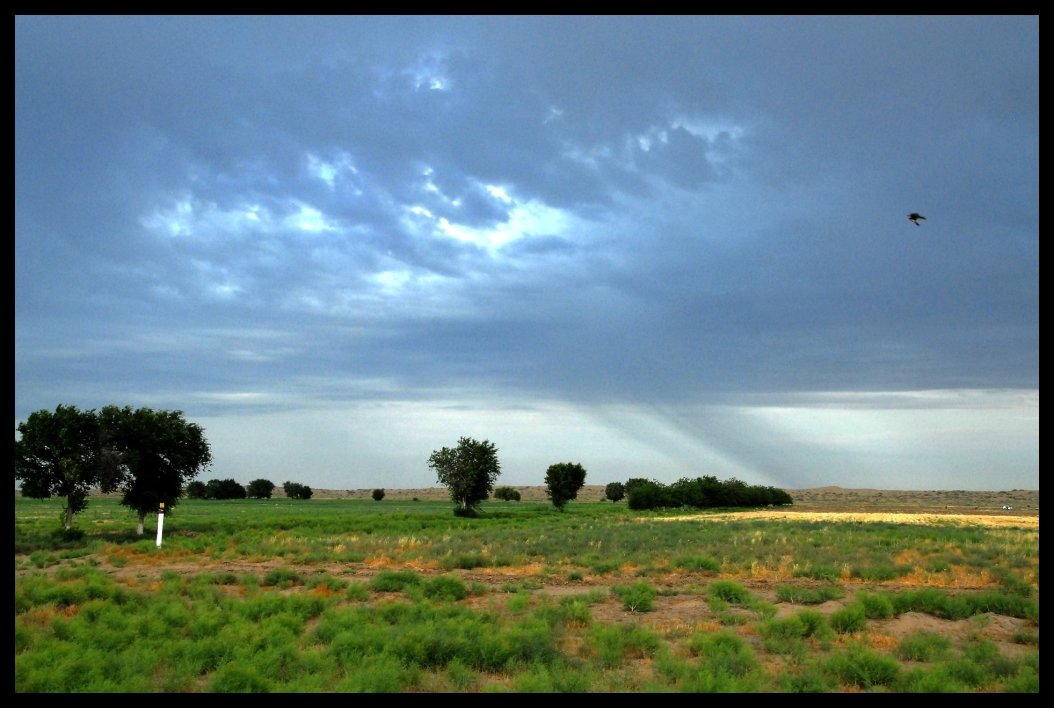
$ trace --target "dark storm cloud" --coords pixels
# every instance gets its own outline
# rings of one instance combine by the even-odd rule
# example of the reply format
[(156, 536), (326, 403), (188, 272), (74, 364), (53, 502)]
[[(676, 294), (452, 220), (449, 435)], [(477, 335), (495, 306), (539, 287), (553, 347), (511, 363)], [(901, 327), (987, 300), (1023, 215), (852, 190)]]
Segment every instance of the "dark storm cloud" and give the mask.
[[(81, 400), (142, 398), (182, 408), (186, 390), (200, 392), (211, 412), (252, 400), (275, 410), (294, 410), (311, 400), (421, 400), (481, 391), (586, 404), (686, 405), (733, 396), (819, 391), (1038, 388), (1038, 17), (497, 17), (29, 17), (15, 18), (16, 419), (69, 393)], [(746, 428), (724, 434), (729, 454), (763, 457)], [(928, 216), (920, 228), (905, 219), (912, 210)]]

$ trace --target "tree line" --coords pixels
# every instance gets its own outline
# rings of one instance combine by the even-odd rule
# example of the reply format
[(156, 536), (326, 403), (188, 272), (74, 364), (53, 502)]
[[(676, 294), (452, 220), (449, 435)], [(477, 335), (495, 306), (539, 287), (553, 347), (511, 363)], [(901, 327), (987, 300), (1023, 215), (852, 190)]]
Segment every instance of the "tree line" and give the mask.
[[(211, 479), (207, 482), (193, 481), (188, 483), (185, 490), (187, 498), (196, 499), (214, 499), (218, 500), (251, 498), (256, 499), (270, 499), (276, 486), (272, 481), (263, 478), (254, 480), (244, 486), (229, 477), (227, 480)], [(314, 492), (308, 485), (287, 481), (283, 484), (283, 490), (287, 497), (293, 499), (310, 499)]]
[[(72, 405), (59, 405), (54, 411), (38, 410), (17, 426), (19, 436), (15, 441), (15, 475), (23, 496), (34, 498), (64, 497), (63, 528), (70, 530), (74, 514), (86, 508), (89, 492), (96, 488), (105, 493), (121, 492), (121, 503), (138, 512), (138, 533), (142, 535), (145, 516), (162, 506), (169, 512), (183, 495), (196, 499), (270, 498), (276, 485), (265, 479), (252, 480), (246, 488), (232, 479), (192, 480), (212, 463), (211, 449), (200, 426), (185, 420), (181, 411), (157, 411), (147, 408), (109, 406), (83, 411)], [(723, 482), (711, 476), (680, 480), (670, 485), (641, 478), (607, 484), (604, 496), (613, 503), (627, 497), (630, 509), (734, 507), (789, 504), (793, 501), (785, 491), (769, 487), (752, 486), (734, 478)], [(493, 488), (501, 470), (495, 443), (461, 436), (456, 446), (434, 450), (427, 462), (441, 484), (447, 486), (458, 516), (478, 516), (481, 502), (493, 495), (507, 501), (518, 501), (521, 495), (510, 487)], [(563, 462), (550, 465), (545, 474), (546, 494), (561, 512), (584, 486), (587, 471), (579, 462)], [(282, 485), (287, 498), (309, 500), (314, 492), (308, 485), (287, 481)], [(373, 500), (383, 500), (384, 489), (374, 489)]]
[[(631, 478), (624, 483), (612, 482), (605, 486), (605, 497), (614, 503), (626, 497), (629, 508), (637, 510), (686, 507), (701, 508), (728, 507), (758, 507), (792, 504), (793, 500), (786, 491), (769, 486), (749, 485), (735, 477), (722, 482), (711, 475), (693, 479), (683, 478), (670, 485), (642, 478)], [(463, 436), (454, 448), (445, 447), (433, 452), (427, 464), (437, 473), (437, 481), (448, 487), (457, 515), (473, 516), (478, 514), (479, 504), (493, 493), (496, 498), (508, 501), (518, 501), (521, 495), (515, 489), (505, 486), (493, 488), (501, 469), (495, 445), (487, 440), (480, 441)], [(584, 486), (587, 472), (581, 464), (568, 462), (550, 465), (545, 474), (546, 495), (561, 512), (568, 502), (577, 498), (578, 491)]]

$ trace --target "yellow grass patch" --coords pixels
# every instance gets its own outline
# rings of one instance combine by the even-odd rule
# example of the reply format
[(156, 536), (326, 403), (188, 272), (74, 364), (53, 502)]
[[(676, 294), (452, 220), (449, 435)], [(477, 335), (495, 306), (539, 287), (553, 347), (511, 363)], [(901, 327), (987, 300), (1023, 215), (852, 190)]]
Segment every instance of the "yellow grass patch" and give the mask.
[(825, 522), (851, 522), (931, 525), (945, 523), (991, 527), (1022, 527), (1039, 529), (1039, 516), (1026, 516), (938, 513), (866, 512), (800, 512), (785, 510), (749, 510), (740, 512), (702, 513), (645, 519), (649, 521), (697, 521), (704, 522), (741, 520), (775, 520)]
[(868, 633), (867, 638), (867, 643), (874, 649), (886, 652), (891, 652), (898, 644), (898, 640), (894, 637), (886, 634)]

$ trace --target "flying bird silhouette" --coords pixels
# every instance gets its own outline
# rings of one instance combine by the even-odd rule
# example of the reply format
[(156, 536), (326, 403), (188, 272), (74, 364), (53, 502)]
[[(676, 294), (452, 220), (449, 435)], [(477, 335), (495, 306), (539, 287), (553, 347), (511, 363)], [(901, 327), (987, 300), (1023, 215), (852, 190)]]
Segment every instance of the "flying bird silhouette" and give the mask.
[(909, 214), (907, 218), (911, 221), (917, 226), (920, 226), (919, 220), (924, 220), (927, 218), (918, 213), (913, 212)]

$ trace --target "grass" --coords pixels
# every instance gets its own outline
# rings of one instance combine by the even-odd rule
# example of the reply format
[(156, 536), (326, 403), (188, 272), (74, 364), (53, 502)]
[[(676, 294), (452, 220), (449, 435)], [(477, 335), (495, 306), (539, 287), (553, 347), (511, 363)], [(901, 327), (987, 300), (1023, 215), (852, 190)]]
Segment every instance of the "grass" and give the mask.
[[(151, 531), (135, 535), (136, 516), (109, 498), (95, 498), (75, 520), (77, 533), (55, 533), (61, 502), (15, 499), (15, 692), (31, 692), (290, 692), (1038, 692), (1038, 529), (965, 527), (951, 522), (913, 525), (751, 519), (631, 511), (619, 503), (571, 503), (562, 514), (546, 503), (486, 503), (475, 520), (453, 516), (449, 503), (417, 500), (184, 500), (166, 516), (164, 543), (158, 549)], [(908, 612), (969, 627), (956, 635), (927, 628), (891, 638), (888, 625)], [(1016, 626), (1003, 645), (992, 642), (992, 616), (1008, 617)]]

